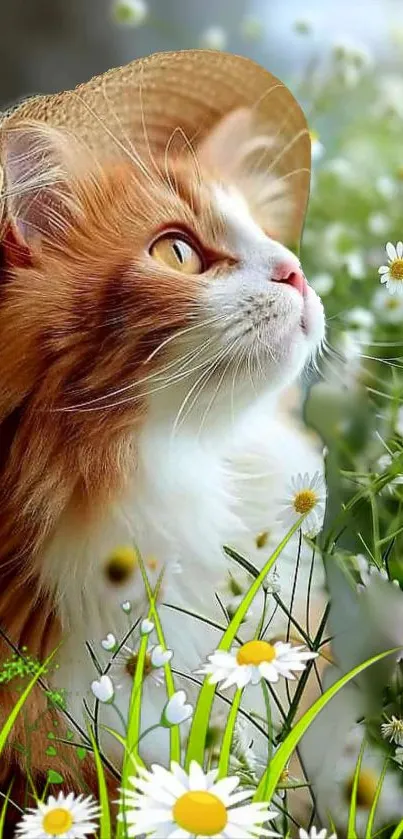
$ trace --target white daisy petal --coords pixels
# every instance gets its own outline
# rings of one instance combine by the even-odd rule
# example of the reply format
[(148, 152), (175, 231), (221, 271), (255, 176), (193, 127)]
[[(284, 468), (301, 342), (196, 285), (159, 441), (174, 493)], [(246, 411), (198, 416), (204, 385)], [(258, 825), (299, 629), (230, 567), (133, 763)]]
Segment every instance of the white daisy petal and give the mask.
[(386, 245), (386, 251), (388, 256), (390, 260), (393, 260), (397, 258), (397, 254), (395, 246), (390, 242), (389, 241)]
[[(92, 797), (76, 796), (72, 792), (66, 796), (62, 791), (56, 796), (49, 796), (46, 804), (39, 802), (37, 808), (31, 808), (24, 814), (22, 819), (16, 828), (15, 837), (19, 839), (44, 839), (48, 836), (62, 835), (70, 839), (82, 839), (93, 834), (97, 828), (100, 809)], [(59, 833), (62, 826), (63, 834)]]
[[(260, 836), (269, 836), (271, 832), (260, 826), (278, 815), (269, 811), (267, 805), (260, 803), (250, 803), (242, 805), (240, 795), (244, 801), (251, 798), (252, 790), (233, 793), (239, 783), (239, 779), (235, 777), (224, 778), (216, 783), (217, 770), (205, 773), (199, 765), (193, 761), (188, 775), (178, 764), (172, 763), (170, 772), (155, 764), (148, 770), (143, 768), (141, 781), (147, 790), (147, 794), (139, 794), (132, 807), (124, 793), (126, 802), (124, 818), (128, 826), (128, 836), (136, 836), (142, 833), (160, 836), (164, 839), (190, 839), (196, 835), (203, 836), (203, 814), (204, 806), (203, 793), (206, 797), (209, 835), (221, 839), (256, 839)], [(172, 791), (172, 779), (179, 788), (170, 807), (160, 807), (161, 800)], [(211, 819), (214, 814), (214, 797), (217, 804), (217, 832), (211, 833)], [(222, 804), (227, 809), (227, 825), (222, 830)], [(139, 779), (131, 779), (132, 785)]]
[(403, 245), (402, 241), (399, 241), (396, 246), (396, 250), (398, 258), (401, 258), (403, 255)]

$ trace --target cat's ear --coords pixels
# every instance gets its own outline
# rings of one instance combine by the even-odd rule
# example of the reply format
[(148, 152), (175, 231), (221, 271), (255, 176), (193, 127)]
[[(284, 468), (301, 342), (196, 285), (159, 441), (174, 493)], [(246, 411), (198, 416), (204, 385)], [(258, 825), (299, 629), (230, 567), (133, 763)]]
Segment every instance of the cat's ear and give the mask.
[(3, 190), (4, 212), (8, 234), (20, 248), (34, 249), (44, 239), (58, 239), (70, 224), (79, 211), (73, 183), (77, 177), (78, 158), (76, 145), (70, 135), (41, 123), (27, 122), (5, 129), (1, 136), (1, 160), (3, 172)]
[(225, 177), (232, 177), (239, 168), (240, 163), (245, 154), (245, 144), (250, 143), (253, 138), (255, 130), (253, 115), (251, 110), (247, 108), (239, 108), (224, 116), (203, 139), (197, 148), (197, 156), (201, 164), (213, 172), (218, 172)]
[(197, 149), (197, 157), (201, 165), (206, 168), (213, 174), (237, 187), (247, 200), (255, 219), (269, 236), (284, 242), (288, 242), (294, 223), (294, 197), (289, 187), (289, 174), (283, 152), (285, 142), (278, 127), (263, 124), (258, 115), (251, 108), (239, 108), (224, 116), (203, 139)]

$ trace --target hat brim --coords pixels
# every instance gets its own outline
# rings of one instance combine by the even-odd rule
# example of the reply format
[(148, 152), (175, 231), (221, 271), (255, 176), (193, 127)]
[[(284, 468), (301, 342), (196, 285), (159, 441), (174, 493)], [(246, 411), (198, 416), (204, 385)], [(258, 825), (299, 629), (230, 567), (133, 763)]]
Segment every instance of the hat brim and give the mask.
[(266, 70), (248, 58), (222, 52), (206, 50), (185, 50), (178, 52), (157, 53), (95, 77), (71, 91), (29, 99), (4, 116), (0, 123), (1, 130), (25, 119), (44, 121), (56, 127), (65, 127), (97, 152), (113, 155), (133, 152), (141, 157), (145, 154), (157, 155), (164, 152), (176, 129), (180, 129), (190, 143), (201, 140), (220, 119), (235, 109), (245, 107), (253, 109), (261, 125), (266, 125), (269, 132), (276, 132), (281, 141), (280, 152), (276, 151), (273, 171), (276, 176), (286, 179), (291, 198), (286, 243), (297, 248), (301, 237), (309, 192), (311, 160), (311, 142), (305, 118), (300, 106), (286, 86)]

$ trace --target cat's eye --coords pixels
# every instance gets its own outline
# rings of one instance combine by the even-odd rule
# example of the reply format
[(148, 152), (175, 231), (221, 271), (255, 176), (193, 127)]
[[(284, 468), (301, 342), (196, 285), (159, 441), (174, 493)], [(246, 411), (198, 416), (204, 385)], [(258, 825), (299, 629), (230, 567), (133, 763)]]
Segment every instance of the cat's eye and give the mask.
[(201, 274), (204, 270), (203, 261), (198, 251), (186, 240), (177, 235), (171, 233), (162, 236), (152, 244), (149, 252), (152, 257), (159, 262), (179, 272), (189, 274)]

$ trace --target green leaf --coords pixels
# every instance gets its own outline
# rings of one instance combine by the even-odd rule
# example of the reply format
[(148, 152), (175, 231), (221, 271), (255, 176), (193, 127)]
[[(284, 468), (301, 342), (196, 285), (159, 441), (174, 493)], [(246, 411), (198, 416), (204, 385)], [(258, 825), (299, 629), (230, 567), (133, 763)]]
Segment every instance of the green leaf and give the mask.
[(395, 829), (393, 833), (392, 835), (391, 833), (390, 839), (401, 839), (401, 838), (403, 834), (403, 821), (402, 819)]
[(233, 698), (230, 713), (229, 713), (223, 738), (221, 747), (220, 758), (218, 768), (218, 779), (225, 778), (228, 774), (228, 770), (233, 737), (238, 711), (242, 696), (243, 689), (238, 689)]
[(55, 756), (57, 755), (57, 751), (55, 747), (53, 746), (49, 746), (46, 750), (46, 752), (45, 752), (47, 756)]
[[(319, 697), (311, 707), (296, 724), (274, 755), (261, 780), (254, 797), (253, 801), (271, 800), (284, 768), (305, 732), (320, 712), (335, 695), (348, 683), (363, 671), (373, 664), (398, 651), (401, 648), (396, 648), (377, 655), (357, 666), (331, 686), (323, 695)], [(267, 791), (266, 796), (263, 800), (263, 790)]]
[[(203, 766), (206, 739), (210, 715), (216, 689), (216, 685), (211, 685), (207, 676), (200, 691), (189, 736), (186, 757), (186, 768), (189, 769), (191, 761), (195, 760), (199, 765)], [(271, 556), (244, 596), (225, 632), (218, 647), (219, 650), (228, 651), (255, 597), (269, 572), (284, 548), (303, 522), (302, 516), (288, 532)]]
[[(372, 830), (376, 813), (377, 806), (378, 802), (382, 789), (383, 783), (385, 776), (387, 768), (388, 763), (388, 759), (386, 759), (383, 766), (381, 774), (379, 778), (374, 798), (369, 815), (367, 824), (366, 831), (365, 839), (371, 839), (372, 835)], [(403, 829), (403, 821), (401, 824)]]
[(14, 780), (13, 780), (10, 785), (4, 800), (0, 816), (0, 839), (3, 839), (5, 823), (6, 815), (10, 798), (12, 788)]
[(356, 827), (356, 819), (357, 797), (358, 786), (363, 756), (365, 748), (365, 739), (364, 739), (360, 750), (354, 774), (350, 802), (347, 834), (350, 839), (358, 839), (355, 827)]
[(99, 801), (101, 806), (101, 810), (99, 834), (99, 839), (111, 839), (112, 834), (111, 825), (111, 819), (109, 801), (109, 796), (102, 762), (94, 734), (94, 733), (90, 725), (88, 728), (89, 735), (93, 749), (95, 763), (97, 775), (99, 795)]
[(80, 761), (84, 760), (87, 755), (87, 750), (83, 747), (77, 747), (76, 750), (77, 755)]
[(53, 769), (49, 769), (47, 775), (47, 784), (62, 784), (64, 783), (64, 779), (62, 775), (54, 770)]
[(0, 732), (0, 754), (1, 754), (12, 730), (15, 722), (21, 710), (38, 680), (45, 671), (59, 648), (58, 646), (51, 654), (37, 672), (19, 698), (7, 719)]
[[(167, 648), (163, 631), (156, 605), (156, 599), (160, 581), (158, 581), (155, 594), (152, 592), (141, 555), (139, 553), (139, 562), (150, 605), (151, 618), (154, 622), (158, 640), (165, 651)], [(179, 726), (170, 726), (170, 761), (175, 761), (180, 763), (181, 753), (181, 746)], [(165, 680), (168, 699), (175, 693), (175, 686), (170, 663), (169, 661), (164, 667)]]

